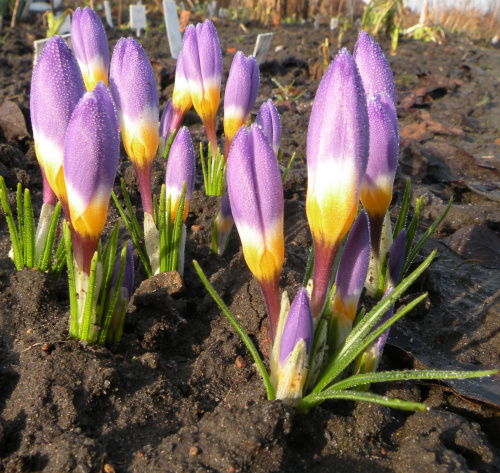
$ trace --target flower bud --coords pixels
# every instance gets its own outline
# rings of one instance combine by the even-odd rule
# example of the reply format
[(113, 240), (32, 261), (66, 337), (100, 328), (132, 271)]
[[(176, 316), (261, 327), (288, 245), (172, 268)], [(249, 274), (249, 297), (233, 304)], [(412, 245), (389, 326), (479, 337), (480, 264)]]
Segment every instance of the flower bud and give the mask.
[(270, 99), (262, 105), (259, 110), (257, 116), (256, 121), (261, 127), (265, 135), (273, 148), (276, 155), (278, 155), (280, 144), (282, 130), (281, 127), (281, 122), (278, 111), (272, 100)]
[(163, 156), (165, 152), (167, 144), (171, 134), (170, 127), (172, 122), (173, 114), (173, 110), (172, 99), (169, 99), (163, 111), (160, 123), (159, 136), (159, 147), (158, 151), (159, 155)]
[(179, 129), (186, 114), (192, 106), (192, 101), (191, 94), (188, 82), (184, 72), (184, 63), (182, 49), (177, 60), (175, 75), (175, 81), (172, 99), (173, 115), (170, 127), (170, 133), (174, 132), (177, 129)]

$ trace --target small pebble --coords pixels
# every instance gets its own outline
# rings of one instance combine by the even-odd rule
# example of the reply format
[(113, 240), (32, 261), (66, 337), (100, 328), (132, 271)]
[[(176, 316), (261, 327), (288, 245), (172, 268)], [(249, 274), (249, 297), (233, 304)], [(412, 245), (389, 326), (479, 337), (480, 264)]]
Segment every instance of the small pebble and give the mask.
[(195, 446), (192, 446), (189, 451), (190, 455), (193, 456), (198, 456), (200, 454), (200, 450), (199, 447)]
[(202, 226), (200, 225), (192, 225), (191, 229), (193, 233), (195, 233), (199, 232), (202, 228)]
[(106, 463), (103, 468), (104, 472), (107, 473), (115, 473), (116, 471), (112, 465)]
[(237, 369), (242, 369), (246, 367), (246, 362), (242, 356), (240, 355), (238, 355), (235, 361), (235, 365)]
[(50, 350), (50, 346), (49, 343), (44, 343), (42, 346), (42, 351), (45, 351), (46, 352)]
[(26, 334), (32, 334), (33, 333), (33, 329), (31, 328), (29, 328), (26, 332)]

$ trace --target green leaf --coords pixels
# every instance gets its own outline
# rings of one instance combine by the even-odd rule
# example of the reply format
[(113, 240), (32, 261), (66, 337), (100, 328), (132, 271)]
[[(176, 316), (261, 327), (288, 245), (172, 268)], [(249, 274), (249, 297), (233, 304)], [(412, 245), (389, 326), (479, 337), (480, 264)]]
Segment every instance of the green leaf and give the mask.
[(24, 241), (25, 259), (25, 263), (26, 267), (31, 268), (35, 267), (35, 226), (30, 194), (29, 190), (25, 188), (24, 197), (24, 232), (25, 236)]
[(409, 204), (411, 195), (411, 182), (410, 178), (407, 178), (406, 187), (397, 221), (394, 229), (393, 236), (394, 241), (405, 226), (409, 208)]
[(73, 259), (71, 235), (70, 225), (65, 219), (63, 222), (63, 231), (66, 253), (68, 276), (68, 281), (70, 300), (70, 338), (78, 338), (78, 311), (75, 281), (75, 273)]
[[(61, 206), (60, 202), (57, 202), (51, 217), (48, 230), (45, 238), (44, 243), (37, 266), (39, 270), (43, 272), (48, 271), (51, 267), (51, 263), (54, 246), (54, 242), (61, 210)], [(61, 250), (61, 254), (59, 257), (63, 254)], [(60, 240), (64, 242), (64, 239)]]
[(8, 200), (8, 195), (4, 179), (0, 175), (0, 202), (2, 206), (3, 210), (5, 214), (11, 241), (15, 266), (18, 271), (22, 269), (24, 260), (23, 255), (22, 244), (13, 218)]

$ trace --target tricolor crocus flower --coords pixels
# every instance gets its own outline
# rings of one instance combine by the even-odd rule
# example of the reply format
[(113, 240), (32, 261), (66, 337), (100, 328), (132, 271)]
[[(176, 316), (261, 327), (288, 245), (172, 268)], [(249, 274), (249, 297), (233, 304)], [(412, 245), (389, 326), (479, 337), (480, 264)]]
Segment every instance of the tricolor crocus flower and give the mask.
[(98, 241), (106, 221), (108, 207), (117, 169), (119, 157), (119, 137), (118, 122), (112, 97), (104, 83), (99, 82), (93, 92), (87, 92), (78, 104), (69, 123), (66, 137), (64, 155), (64, 174), (68, 194), (74, 256), (78, 270), (89, 275), (92, 257), (97, 248)]
[(232, 140), (234, 136), (241, 126), (245, 125), (247, 118), (251, 111), (257, 98), (260, 84), (260, 77), (258, 64), (253, 56), (246, 58), (242, 52), (237, 52), (234, 57), (226, 84), (224, 99), (224, 130), (226, 142), (224, 156), (227, 158)]
[(254, 123), (247, 132), (243, 126), (235, 135), (228, 158), (227, 179), (229, 196), (233, 218), (239, 233), (246, 262), (249, 268), (259, 283), (264, 296), (270, 321), (271, 336), (274, 341), (280, 311), (279, 282), (284, 256), (284, 232), (283, 228), (284, 208), (283, 191), (280, 172), (276, 158), (272, 149), (260, 128)]
[(64, 41), (58, 36), (54, 36), (46, 45), (34, 68), (31, 85), (30, 105), (31, 117), (36, 154), (39, 163), (50, 187), (61, 202), (65, 214), (69, 218), (68, 207), (68, 201), (63, 170), (64, 142), (69, 121), (78, 102), (85, 92), (85, 87), (79, 67), (71, 51)]
[(193, 105), (204, 124), (208, 139), (211, 144), (214, 154), (217, 149), (217, 141), (215, 125), (215, 120), (220, 101), (220, 93), (222, 74), (222, 54), (215, 26), (207, 19), (206, 21), (195, 26), (191, 25), (186, 29), (183, 41), (182, 55), (183, 71), (189, 85)]
[(229, 236), (234, 225), (228, 194), (226, 191), (222, 199), (221, 207), (214, 221), (212, 239), (212, 251), (220, 256), (223, 254), (227, 246), (229, 240)]
[(313, 322), (311, 308), (308, 295), (306, 290), (302, 288), (297, 295), (292, 304), (288, 313), (281, 338), (279, 356), (279, 366), (277, 376), (273, 377), (276, 381), (277, 385), (275, 389), (276, 398), (293, 403), (301, 399), (302, 395), (302, 391), (306, 380), (309, 364), (309, 357), (312, 347), (314, 336)]
[(315, 320), (320, 314), (325, 302), (331, 270), (337, 249), (353, 223), (358, 207), (360, 187), (366, 170), (369, 147), (369, 126), (365, 95), (356, 65), (347, 50), (342, 49), (328, 69), (319, 86), (313, 106), (309, 124), (307, 144), (308, 180), (306, 211), (313, 239), (315, 251), (315, 258), (313, 278), (312, 309)]
[(377, 42), (364, 31), (362, 31), (355, 46), (353, 55), (361, 77), (365, 92), (368, 96), (381, 95), (387, 95), (395, 112), (397, 108), (396, 90), (393, 75), (389, 64)]
[(159, 147), (158, 151), (161, 156), (165, 153), (166, 147), (171, 134), (170, 127), (172, 122), (173, 114), (173, 110), (172, 99), (169, 99), (163, 111), (160, 123), (159, 136)]
[(170, 134), (180, 127), (186, 114), (192, 106), (192, 100), (189, 85), (184, 70), (183, 52), (182, 49), (177, 60), (175, 75), (175, 81), (172, 99), (173, 115), (170, 127)]
[(71, 24), (71, 36), (72, 46), (83, 76), (84, 83), (88, 91), (93, 90), (96, 84), (101, 80), (108, 86), (109, 58), (109, 51), (107, 37), (101, 21), (98, 15), (88, 7), (83, 9), (77, 8), (73, 16)]
[(360, 296), (365, 283), (370, 257), (370, 239), (369, 222), (366, 213), (362, 210), (353, 225), (345, 244), (336, 274), (336, 291), (331, 305), (330, 334), (329, 348), (333, 353), (345, 339), (350, 332), (357, 313)]
[(151, 192), (151, 174), (153, 162), (158, 148), (159, 138), (159, 98), (154, 73), (146, 53), (140, 44), (132, 38), (121, 38), (116, 45), (112, 57), (110, 69), (110, 89), (117, 108), (119, 124), (125, 149), (136, 170), (139, 184), (144, 212), (153, 215), (153, 208)]
[(272, 146), (276, 155), (278, 155), (280, 144), (282, 130), (281, 127), (281, 122), (277, 108), (271, 99), (270, 99), (262, 105), (259, 110), (257, 116), (256, 121), (261, 127), (265, 135)]
[(370, 218), (371, 241), (373, 254), (378, 257), (380, 247), (380, 240), (384, 218), (390, 204), (392, 197), (394, 179), (398, 162), (399, 142), (394, 126), (394, 112), (387, 96), (371, 96), (366, 99), (370, 126), (370, 143), (368, 165), (364, 180), (361, 188), (360, 197), (362, 203)]
[[(383, 298), (387, 297), (392, 291), (399, 281), (404, 264), (405, 257), (406, 235), (406, 231), (403, 229), (393, 243), (389, 251), (389, 260), (388, 269), (389, 275), (385, 292)], [(375, 372), (378, 366), (382, 352), (388, 337), (390, 329), (387, 329), (369, 345), (365, 351), (356, 359), (354, 370), (354, 374), (369, 372)], [(394, 305), (392, 305), (374, 327), (374, 330), (391, 318), (394, 313)]]
[(172, 144), (170, 151), (166, 169), (166, 198), (171, 200), (171, 213), (172, 221), (175, 219), (184, 184), (186, 185), (185, 201), (182, 219), (184, 223), (188, 214), (190, 201), (193, 193), (195, 180), (195, 154), (190, 133), (187, 127), (182, 127), (177, 134)]

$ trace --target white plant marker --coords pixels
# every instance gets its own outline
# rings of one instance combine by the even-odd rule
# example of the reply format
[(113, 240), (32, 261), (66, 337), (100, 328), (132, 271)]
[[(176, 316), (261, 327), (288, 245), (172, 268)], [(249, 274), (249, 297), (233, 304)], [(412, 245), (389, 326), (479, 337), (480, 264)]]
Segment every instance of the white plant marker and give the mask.
[(141, 33), (141, 29), (146, 29), (146, 7), (139, 2), (135, 5), (130, 5), (130, 27), (136, 30), (137, 37), (140, 37)]
[(207, 8), (208, 10), (208, 15), (209, 19), (213, 18), (214, 17), (216, 12), (217, 2), (214, 0), (213, 1), (209, 3)]
[(271, 45), (274, 34), (272, 33), (267, 33), (263, 34), (259, 34), (257, 37), (256, 44), (253, 53), (253, 55), (259, 65), (265, 62), (269, 49)]
[(330, 21), (330, 30), (333, 31), (338, 28), (338, 19), (336, 18), (331, 18)]
[(167, 34), (170, 50), (172, 58), (177, 59), (179, 55), (182, 48), (182, 38), (180, 30), (179, 19), (177, 13), (176, 3), (172, 0), (163, 0), (163, 7), (164, 11)]
[[(34, 41), (34, 65), (36, 65), (36, 63), (47, 43), (50, 39), (50, 38)], [(65, 34), (60, 37), (67, 43), (70, 48), (72, 48), (71, 41), (71, 34)]]
[(181, 11), (181, 12), (185, 11), (185, 6), (183, 2), (181, 1), (179, 4)]
[(109, 0), (104, 0), (104, 6), (106, 21), (109, 27), (112, 28), (113, 28), (113, 24), (111, 8)]

